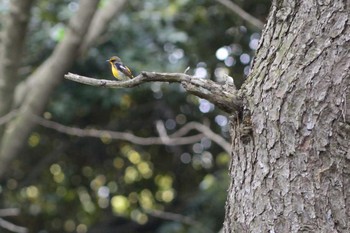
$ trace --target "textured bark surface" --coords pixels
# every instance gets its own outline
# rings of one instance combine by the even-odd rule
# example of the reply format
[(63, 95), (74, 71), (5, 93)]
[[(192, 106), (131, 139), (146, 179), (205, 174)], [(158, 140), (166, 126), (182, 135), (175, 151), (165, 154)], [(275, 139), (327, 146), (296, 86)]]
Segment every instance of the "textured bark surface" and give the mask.
[(300, 1), (281, 0), (273, 2), (270, 14), (251, 73), (242, 90), (245, 96), (245, 104), (250, 117), (252, 129), (251, 134), (242, 141), (242, 119), (234, 117), (231, 130), (233, 143), (230, 173), (232, 178), (226, 206), (225, 232), (350, 232), (350, 74), (350, 4), (347, 0), (325, 1)]

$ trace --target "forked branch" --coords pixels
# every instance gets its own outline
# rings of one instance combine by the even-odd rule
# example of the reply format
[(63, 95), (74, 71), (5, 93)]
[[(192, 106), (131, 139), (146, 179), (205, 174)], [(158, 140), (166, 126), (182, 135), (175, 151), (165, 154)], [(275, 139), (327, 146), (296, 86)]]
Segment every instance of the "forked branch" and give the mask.
[(214, 82), (213, 80), (199, 78), (182, 73), (168, 73), (146, 72), (143, 72), (133, 79), (124, 81), (116, 81), (100, 79), (96, 79), (75, 74), (69, 73), (64, 76), (67, 79), (77, 82), (93, 86), (107, 87), (112, 88), (129, 88), (141, 85), (142, 83), (151, 82), (158, 82), (179, 83), (190, 93), (209, 101), (227, 113), (233, 113), (239, 111), (242, 105), (242, 100), (234, 86), (226, 84), (222, 85)]

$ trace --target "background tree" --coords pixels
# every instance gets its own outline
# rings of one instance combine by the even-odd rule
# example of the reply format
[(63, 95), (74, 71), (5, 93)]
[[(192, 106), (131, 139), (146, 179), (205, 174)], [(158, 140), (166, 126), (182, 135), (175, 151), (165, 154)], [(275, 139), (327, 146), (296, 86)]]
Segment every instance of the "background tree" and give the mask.
[[(1, 205), (3, 209), (0, 216), (0, 226), (19, 232), (27, 230), (14, 225), (26, 227), (30, 232), (95, 232), (112, 230), (164, 232), (218, 231), (222, 226), (224, 201), (226, 196), (228, 153), (224, 138), (228, 139), (228, 116), (206, 100), (185, 94), (179, 85), (148, 84), (131, 90), (122, 89), (116, 90), (89, 87), (62, 80), (64, 74), (69, 71), (96, 77), (112, 77), (104, 61), (111, 55), (118, 54), (137, 73), (142, 70), (170, 72), (183, 72), (187, 66), (192, 67), (188, 73), (222, 82), (223, 73), (232, 75), (238, 87), (248, 71), (250, 61), (259, 37), (257, 26), (245, 20), (220, 3), (229, 1), (126, 1), (72, 1), (19, 0), (0, 2), (2, 32), (0, 70), (0, 128)], [(268, 9), (267, 2), (246, 1), (240, 6), (260, 19), (264, 19)], [(167, 137), (189, 139), (186, 145), (164, 143)], [(138, 145), (154, 139), (158, 144), (145, 146)], [(170, 146), (160, 146), (159, 141)]]

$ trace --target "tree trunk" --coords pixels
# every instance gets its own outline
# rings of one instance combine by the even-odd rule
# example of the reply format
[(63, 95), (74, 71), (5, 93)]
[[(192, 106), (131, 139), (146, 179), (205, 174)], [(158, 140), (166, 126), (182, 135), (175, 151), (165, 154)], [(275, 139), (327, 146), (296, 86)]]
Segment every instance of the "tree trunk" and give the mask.
[(225, 232), (350, 232), (350, 82), (350, 26), (350, 5), (348, 1), (330, 0), (305, 1), (274, 0), (270, 13), (251, 72), (242, 89), (245, 105), (243, 116), (233, 117), (231, 133), (232, 137), (232, 158), (230, 172), (232, 178), (226, 205), (226, 217), (224, 225)]

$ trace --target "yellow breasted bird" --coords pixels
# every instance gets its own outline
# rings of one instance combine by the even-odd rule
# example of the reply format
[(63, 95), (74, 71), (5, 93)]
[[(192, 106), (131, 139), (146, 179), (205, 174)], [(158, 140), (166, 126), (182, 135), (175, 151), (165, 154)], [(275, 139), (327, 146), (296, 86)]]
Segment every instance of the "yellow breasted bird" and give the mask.
[(120, 80), (124, 80), (123, 76), (125, 76), (128, 78), (134, 78), (134, 77), (131, 71), (128, 67), (123, 64), (120, 58), (116, 56), (112, 56), (109, 60), (105, 60), (110, 63), (113, 76), (117, 79)]

